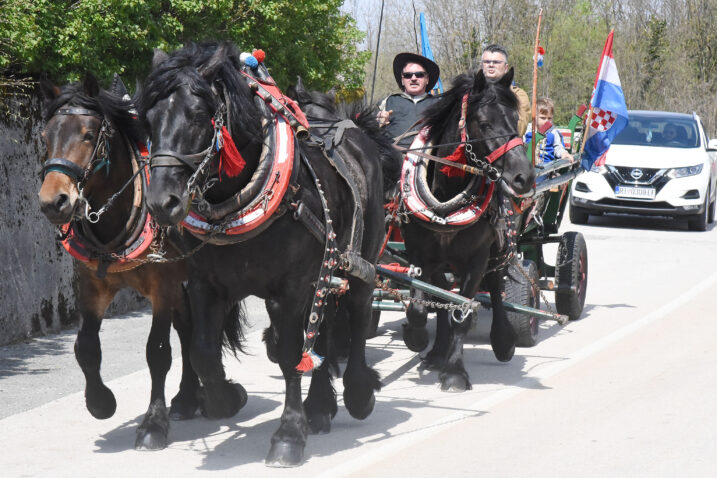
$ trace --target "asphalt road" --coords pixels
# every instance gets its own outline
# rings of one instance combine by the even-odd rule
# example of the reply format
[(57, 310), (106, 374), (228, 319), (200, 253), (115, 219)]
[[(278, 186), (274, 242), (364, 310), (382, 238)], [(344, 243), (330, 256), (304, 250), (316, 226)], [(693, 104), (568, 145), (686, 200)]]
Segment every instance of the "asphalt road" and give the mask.
[[(233, 419), (213, 421), (202, 418), (171, 424), (169, 448), (158, 452), (138, 452), (133, 449), (135, 429), (147, 408), (149, 379), (144, 362), (144, 343), (150, 326), (146, 312), (106, 320), (102, 329), (104, 378), (117, 397), (118, 409), (111, 419), (95, 421), (84, 408), (83, 379), (72, 354), (73, 331), (0, 349), (0, 476), (135, 476), (140, 473), (192, 476), (212, 472), (213, 476), (415, 476), (481, 476), (496, 477), (715, 476), (717, 465), (717, 353), (713, 352), (717, 329), (714, 308), (717, 285), (717, 231), (712, 227), (705, 233), (688, 232), (683, 224), (667, 220), (614, 217), (591, 218), (588, 226), (574, 226), (565, 221), (562, 230), (578, 230), (585, 235), (589, 253), (589, 283), (584, 317), (563, 327), (549, 321), (542, 324), (537, 346), (519, 349), (510, 363), (497, 363), (487, 342), (488, 316), (483, 312), (465, 347), (465, 361), (474, 389), (460, 394), (440, 392), (436, 373), (418, 370), (419, 356), (404, 348), (400, 333), (401, 313), (384, 314), (378, 336), (370, 341), (367, 360), (381, 373), (384, 389), (378, 394), (375, 411), (366, 421), (354, 421), (341, 406), (328, 435), (310, 437), (306, 450), (307, 461), (297, 469), (267, 469), (262, 463), (282, 411), (284, 386), (277, 366), (266, 360), (259, 332), (266, 318), (261, 301), (249, 301), (253, 330), (248, 333), (249, 355), (225, 360), (228, 375), (246, 387), (250, 402)], [(178, 387), (179, 369), (177, 360), (166, 383), (168, 399)], [(555, 248), (546, 247), (547, 257), (553, 257)], [(335, 383), (341, 397), (341, 380)]]

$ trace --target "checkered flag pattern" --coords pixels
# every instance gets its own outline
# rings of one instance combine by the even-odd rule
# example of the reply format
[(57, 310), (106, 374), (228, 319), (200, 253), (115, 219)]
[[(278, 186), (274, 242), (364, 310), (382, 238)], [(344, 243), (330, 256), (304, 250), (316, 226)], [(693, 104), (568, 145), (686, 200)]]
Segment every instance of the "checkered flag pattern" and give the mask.
[(609, 111), (601, 109), (597, 107), (593, 107), (593, 113), (592, 120), (590, 126), (592, 128), (598, 132), (606, 131), (610, 128), (617, 118), (617, 115)]

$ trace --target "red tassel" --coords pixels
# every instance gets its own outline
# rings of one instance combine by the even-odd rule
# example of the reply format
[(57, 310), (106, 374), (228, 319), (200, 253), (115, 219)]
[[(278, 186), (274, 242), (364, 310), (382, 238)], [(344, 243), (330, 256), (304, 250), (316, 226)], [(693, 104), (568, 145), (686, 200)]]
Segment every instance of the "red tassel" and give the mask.
[[(461, 164), (467, 164), (465, 153), (465, 145), (461, 143), (452, 154), (442, 159), (444, 159)], [(465, 172), (461, 169), (447, 165), (440, 168), (440, 172), (448, 177), (465, 177)]]
[(240, 174), (246, 165), (245, 161), (238, 150), (226, 127), (224, 125), (221, 129), (223, 146), (221, 150), (219, 169), (220, 173), (224, 173), (227, 177), (234, 177)]
[(311, 357), (307, 352), (302, 352), (302, 358), (298, 365), (296, 366), (296, 370), (300, 372), (308, 372), (314, 368), (314, 363)]

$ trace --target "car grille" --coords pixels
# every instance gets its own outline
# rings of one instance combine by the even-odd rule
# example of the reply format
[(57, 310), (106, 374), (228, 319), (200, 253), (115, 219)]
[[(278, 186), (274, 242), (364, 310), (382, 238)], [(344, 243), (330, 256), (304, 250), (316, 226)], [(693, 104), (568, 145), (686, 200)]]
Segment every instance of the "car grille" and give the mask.
[[(614, 166), (611, 172), (622, 184), (635, 184), (646, 185), (651, 183), (655, 177), (662, 170), (658, 169)], [(631, 176), (632, 170), (639, 170), (643, 173), (640, 178), (636, 179)]]
[[(608, 166), (608, 171), (604, 176), (607, 181), (613, 190), (617, 185), (642, 186), (647, 186), (654, 187), (657, 193), (661, 190), (670, 179), (665, 174), (666, 170), (662, 169), (625, 167), (621, 166)], [(636, 180), (631, 176), (631, 172), (635, 169), (640, 169), (642, 172), (642, 176)]]

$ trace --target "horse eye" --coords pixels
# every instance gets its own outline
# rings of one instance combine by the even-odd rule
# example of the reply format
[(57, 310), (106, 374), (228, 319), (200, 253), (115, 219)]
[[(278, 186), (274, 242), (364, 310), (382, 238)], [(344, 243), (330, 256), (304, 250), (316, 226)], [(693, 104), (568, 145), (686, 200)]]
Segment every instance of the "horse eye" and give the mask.
[(489, 122), (481, 122), (480, 125), (481, 130), (486, 131), (488, 131), (492, 129), (492, 124)]
[(94, 132), (90, 131), (86, 133), (84, 137), (84, 141), (92, 141), (94, 138)]

